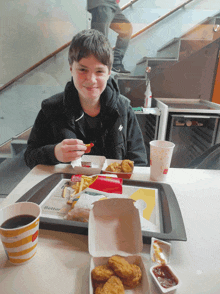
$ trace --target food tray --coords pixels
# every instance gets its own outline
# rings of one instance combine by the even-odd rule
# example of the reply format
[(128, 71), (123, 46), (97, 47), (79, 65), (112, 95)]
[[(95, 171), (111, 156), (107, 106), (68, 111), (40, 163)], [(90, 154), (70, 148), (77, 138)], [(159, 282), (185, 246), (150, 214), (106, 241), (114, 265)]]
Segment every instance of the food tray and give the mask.
[[(145, 181), (128, 180), (124, 179), (122, 184), (125, 185), (136, 187), (150, 188), (158, 190), (159, 198), (159, 204), (160, 232), (142, 231), (143, 241), (145, 243), (150, 243), (152, 237), (165, 240), (172, 240), (185, 241), (187, 240), (186, 235), (184, 224), (181, 212), (175, 195), (170, 185), (162, 183), (158, 183)], [(62, 173), (58, 173), (50, 176), (39, 183), (32, 188), (21, 197), (17, 202), (26, 201), (33, 202), (39, 204), (43, 201), (54, 187), (63, 179), (71, 179), (72, 174)], [(40, 228), (45, 229), (57, 231), (70, 232), (78, 234), (88, 235), (88, 223), (79, 222), (70, 220), (50, 218), (46, 217), (40, 217)]]

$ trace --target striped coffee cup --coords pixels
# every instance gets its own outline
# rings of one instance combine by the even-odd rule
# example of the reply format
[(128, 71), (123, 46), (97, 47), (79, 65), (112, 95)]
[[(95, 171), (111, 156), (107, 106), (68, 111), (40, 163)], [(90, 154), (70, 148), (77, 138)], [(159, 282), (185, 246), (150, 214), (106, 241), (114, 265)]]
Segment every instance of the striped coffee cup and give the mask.
[(36, 254), (37, 248), (39, 228), (40, 214), (40, 208), (37, 204), (30, 202), (19, 202), (8, 206), (0, 210), (0, 232), (1, 240), (3, 244), (7, 257), (11, 263), (18, 265), (18, 264), (22, 264), (28, 261)]

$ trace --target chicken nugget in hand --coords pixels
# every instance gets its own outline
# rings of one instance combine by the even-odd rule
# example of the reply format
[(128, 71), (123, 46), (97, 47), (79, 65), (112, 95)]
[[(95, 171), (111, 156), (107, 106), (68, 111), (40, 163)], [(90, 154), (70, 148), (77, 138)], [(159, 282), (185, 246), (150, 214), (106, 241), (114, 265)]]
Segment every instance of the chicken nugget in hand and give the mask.
[(115, 256), (110, 257), (108, 260), (108, 264), (109, 266), (116, 274), (118, 276), (125, 279), (133, 277), (133, 273), (134, 274), (131, 266), (123, 257), (115, 255)]
[(123, 294), (125, 293), (123, 284), (122, 283), (120, 279), (116, 276), (112, 276), (104, 285), (102, 289), (99, 291), (102, 291), (97, 293), (104, 294)]
[(91, 152), (91, 148), (95, 145), (92, 143), (88, 144), (85, 144), (85, 145), (87, 148), (85, 152), (86, 153), (90, 153)]

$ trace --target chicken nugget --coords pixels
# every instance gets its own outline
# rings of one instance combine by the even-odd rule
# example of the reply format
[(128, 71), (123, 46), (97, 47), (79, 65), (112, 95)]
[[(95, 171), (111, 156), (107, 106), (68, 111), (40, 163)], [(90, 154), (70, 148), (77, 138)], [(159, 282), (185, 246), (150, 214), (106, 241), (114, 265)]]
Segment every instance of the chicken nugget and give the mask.
[(92, 276), (92, 280), (96, 281), (97, 282), (106, 282), (110, 277), (114, 275), (114, 271), (107, 265), (99, 265), (101, 266), (97, 266), (92, 270), (91, 274)]
[(131, 265), (133, 272), (133, 277), (129, 278), (123, 279), (122, 280), (123, 285), (128, 288), (131, 289), (135, 288), (140, 282), (142, 277), (142, 273), (140, 267), (135, 264), (131, 264)]
[(112, 276), (104, 285), (100, 292), (97, 293), (100, 294), (123, 294), (125, 293), (123, 284), (122, 283), (120, 279), (121, 278), (115, 277), (117, 276)]
[(106, 169), (106, 171), (115, 172), (121, 172), (121, 164), (117, 162), (114, 162), (110, 164)]
[(115, 256), (110, 257), (108, 260), (108, 264), (111, 269), (115, 272), (115, 274), (121, 278), (129, 278), (133, 277), (133, 271), (131, 266), (123, 257), (115, 255)]
[(104, 284), (100, 284), (96, 287), (93, 288), (95, 289), (94, 292), (96, 294), (102, 294), (103, 292), (102, 291)]
[(123, 172), (128, 173), (132, 172), (134, 164), (133, 161), (127, 160), (123, 160), (121, 164), (122, 170)]

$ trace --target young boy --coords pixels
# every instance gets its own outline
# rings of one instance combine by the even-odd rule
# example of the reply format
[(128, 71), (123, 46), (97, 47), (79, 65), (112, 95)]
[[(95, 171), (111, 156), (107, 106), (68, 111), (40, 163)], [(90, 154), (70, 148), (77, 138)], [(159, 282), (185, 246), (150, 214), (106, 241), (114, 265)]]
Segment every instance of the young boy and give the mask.
[(29, 138), (25, 158), (26, 164), (31, 168), (38, 164), (53, 165), (60, 163), (68, 163), (81, 157), (87, 149), (85, 145), (92, 142), (94, 146), (91, 150), (91, 155), (101, 155), (113, 159), (129, 159), (134, 161), (135, 165), (147, 165), (147, 157), (141, 131), (135, 115), (130, 105), (129, 100), (120, 94), (117, 86), (114, 80), (110, 77), (113, 58), (112, 50), (108, 40), (104, 35), (96, 30), (91, 29), (82, 31), (75, 36), (72, 41), (69, 50), (69, 61), (72, 78), (66, 85), (64, 92), (55, 95), (43, 101), (41, 109), (36, 119)]

